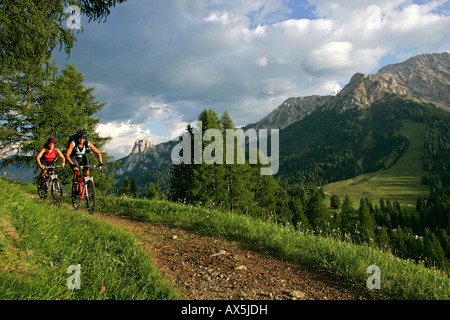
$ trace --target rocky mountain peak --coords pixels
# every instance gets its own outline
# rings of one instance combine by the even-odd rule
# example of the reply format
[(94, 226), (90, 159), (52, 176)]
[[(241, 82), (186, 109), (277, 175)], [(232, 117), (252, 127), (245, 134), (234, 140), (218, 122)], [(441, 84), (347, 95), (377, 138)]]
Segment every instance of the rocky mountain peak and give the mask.
[(424, 54), (409, 59), (402, 63), (389, 65), (380, 69), (377, 75), (384, 79), (391, 82), (390, 87), (393, 92), (402, 90), (405, 94), (417, 97), (421, 97), (422, 100), (433, 103), (445, 109), (450, 111), (450, 53), (444, 52), (445, 53)]
[(446, 52), (442, 53), (420, 55), (409, 59), (401, 63), (389, 65), (384, 67), (376, 74), (365, 75), (361, 73), (356, 73), (351, 79), (348, 85), (343, 88), (331, 101), (324, 106), (325, 111), (335, 108), (342, 110), (358, 107), (364, 108), (376, 100), (383, 97), (384, 93), (391, 93), (410, 96), (426, 102), (430, 102), (450, 111), (450, 54)]
[(305, 117), (313, 112), (326, 102), (334, 97), (330, 95), (327, 96), (313, 95), (312, 96), (296, 97), (292, 97), (286, 100), (269, 114), (255, 124), (248, 125), (245, 129), (252, 128), (257, 129), (283, 129), (293, 123), (301, 120)]
[(155, 145), (153, 145), (150, 141), (143, 139), (139, 139), (141, 140), (136, 140), (131, 153), (134, 154), (144, 153), (150, 149), (155, 149)]

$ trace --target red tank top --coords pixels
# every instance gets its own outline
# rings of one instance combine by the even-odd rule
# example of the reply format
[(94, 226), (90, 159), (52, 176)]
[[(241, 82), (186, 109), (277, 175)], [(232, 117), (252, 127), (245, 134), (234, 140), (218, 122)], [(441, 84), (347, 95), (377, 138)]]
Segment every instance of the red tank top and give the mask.
[(51, 161), (55, 160), (56, 156), (56, 148), (54, 148), (53, 151), (47, 150), (49, 151), (45, 152), (43, 156), (46, 161)]

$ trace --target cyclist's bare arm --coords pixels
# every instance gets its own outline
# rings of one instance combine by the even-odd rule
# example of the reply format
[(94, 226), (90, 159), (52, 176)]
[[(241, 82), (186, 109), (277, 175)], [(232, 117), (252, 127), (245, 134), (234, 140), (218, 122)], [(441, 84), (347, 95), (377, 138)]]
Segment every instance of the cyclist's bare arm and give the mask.
[(65, 158), (61, 151), (59, 150), (61, 149), (56, 149), (56, 151), (61, 159), (62, 159), (62, 165), (64, 168), (65, 164)]
[(104, 162), (102, 160), (102, 156), (99, 150), (98, 150), (91, 142), (89, 146), (93, 152), (97, 154), (97, 155), (100, 163)]
[[(73, 150), (73, 145), (74, 144), (70, 143), (68, 148), (66, 152), (66, 160), (73, 166), (74, 164), (70, 157), (71, 154)], [(74, 170), (77, 171), (78, 171), (78, 168), (77, 167), (73, 167)]]
[(43, 171), (45, 168), (46, 167), (42, 165), (40, 161), (41, 158), (45, 151), (45, 148), (44, 148), (38, 153), (40, 154), (38, 154), (36, 159), (39, 166)]

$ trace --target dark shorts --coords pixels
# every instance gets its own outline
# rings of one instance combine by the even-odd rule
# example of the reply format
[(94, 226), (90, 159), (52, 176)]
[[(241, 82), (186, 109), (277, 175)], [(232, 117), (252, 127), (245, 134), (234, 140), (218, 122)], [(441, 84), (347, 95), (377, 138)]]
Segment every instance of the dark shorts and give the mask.
[(77, 156), (71, 157), (71, 159), (76, 166), (78, 167), (82, 166), (89, 165), (89, 161), (86, 155), (82, 156), (84, 157), (75, 157)]
[(41, 164), (45, 166), (54, 166), (56, 161), (56, 157), (54, 160), (50, 161), (46, 160), (41, 158)]
[[(50, 161), (46, 160), (43, 158), (41, 158), (40, 161), (43, 166), (55, 166), (56, 158), (54, 160)], [(48, 174), (52, 174), (52, 173), (54, 169), (46, 169), (42, 170), (41, 171), (41, 176), (45, 170), (49, 170), (48, 171)]]

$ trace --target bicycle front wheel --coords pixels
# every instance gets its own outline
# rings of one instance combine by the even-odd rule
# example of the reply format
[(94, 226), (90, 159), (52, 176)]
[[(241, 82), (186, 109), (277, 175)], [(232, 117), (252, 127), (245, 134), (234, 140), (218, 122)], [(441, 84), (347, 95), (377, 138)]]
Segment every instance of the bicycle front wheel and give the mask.
[(72, 203), (74, 209), (79, 209), (81, 201), (80, 196), (80, 192), (78, 187), (78, 183), (73, 183), (72, 186), (72, 191), (71, 195)]
[(46, 198), (47, 196), (47, 185), (45, 180), (41, 178), (39, 178), (37, 184), (37, 191), (40, 198)]
[(52, 181), (52, 184), (51, 191), (53, 199), (59, 202), (60, 201), (61, 201), (63, 193), (62, 187), (59, 179), (58, 178), (54, 178)]
[(86, 182), (86, 194), (85, 192), (86, 205), (88, 210), (91, 214), (95, 211), (96, 205), (96, 193), (95, 188), (94, 181), (90, 180)]

